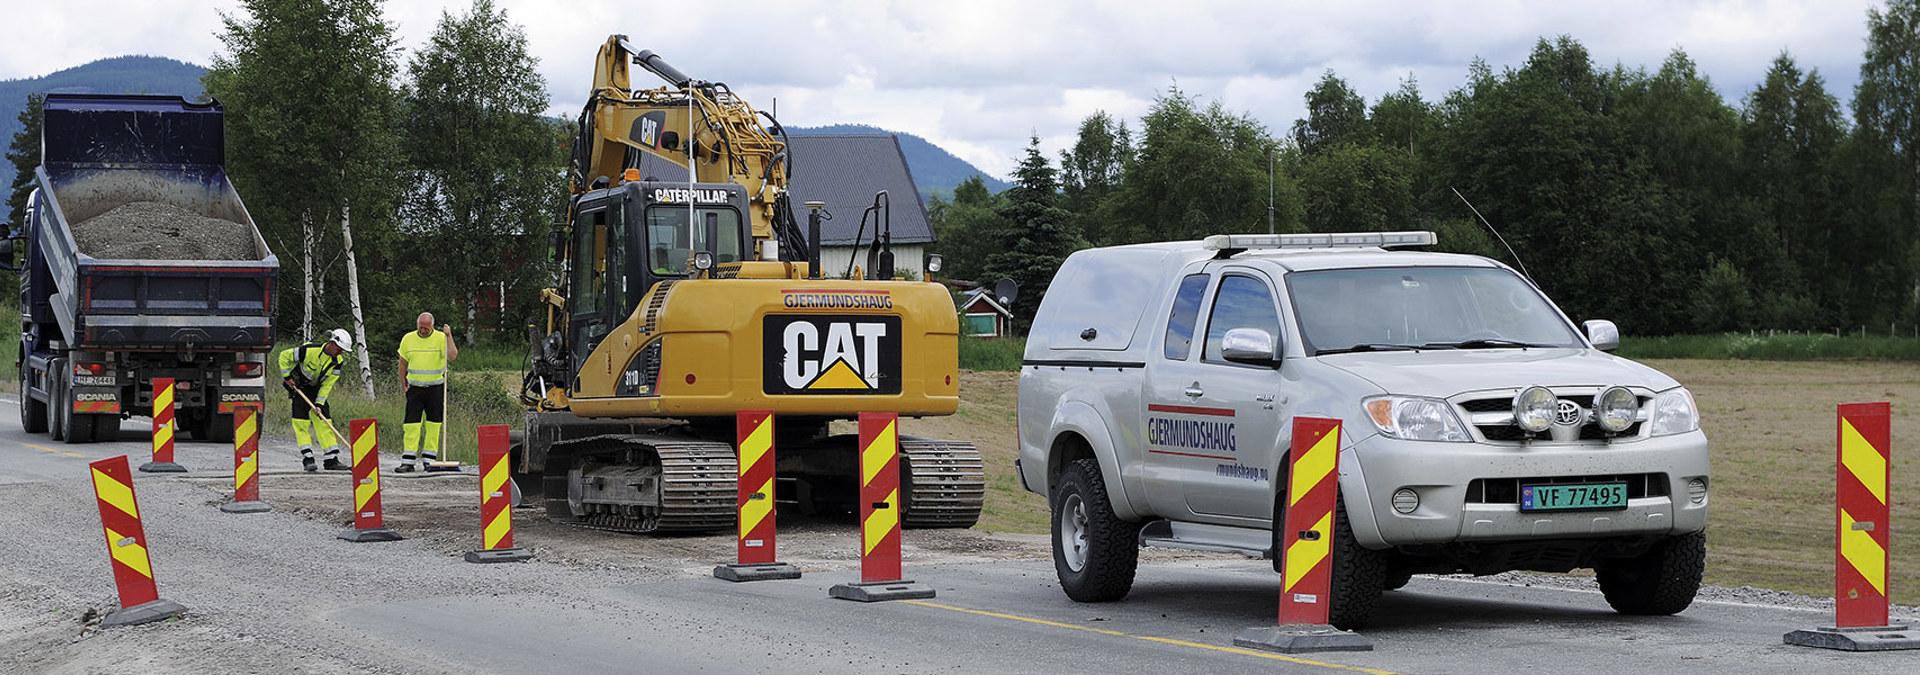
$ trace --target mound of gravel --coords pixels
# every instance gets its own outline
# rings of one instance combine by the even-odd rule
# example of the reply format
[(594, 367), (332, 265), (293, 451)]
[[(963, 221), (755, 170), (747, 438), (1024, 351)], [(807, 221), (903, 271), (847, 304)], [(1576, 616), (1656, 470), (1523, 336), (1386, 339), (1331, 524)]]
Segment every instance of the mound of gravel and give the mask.
[(245, 224), (204, 216), (164, 203), (140, 201), (124, 204), (71, 227), (79, 252), (102, 259), (164, 260), (259, 260), (251, 231)]

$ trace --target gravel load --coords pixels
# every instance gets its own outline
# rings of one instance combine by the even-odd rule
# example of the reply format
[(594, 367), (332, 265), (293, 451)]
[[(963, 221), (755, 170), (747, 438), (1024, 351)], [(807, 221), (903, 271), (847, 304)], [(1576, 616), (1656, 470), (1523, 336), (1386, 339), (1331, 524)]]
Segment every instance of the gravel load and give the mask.
[(122, 205), (71, 227), (79, 252), (101, 259), (163, 260), (258, 260), (259, 256), (250, 227), (241, 223), (200, 215), (172, 205), (148, 201), (136, 201)]

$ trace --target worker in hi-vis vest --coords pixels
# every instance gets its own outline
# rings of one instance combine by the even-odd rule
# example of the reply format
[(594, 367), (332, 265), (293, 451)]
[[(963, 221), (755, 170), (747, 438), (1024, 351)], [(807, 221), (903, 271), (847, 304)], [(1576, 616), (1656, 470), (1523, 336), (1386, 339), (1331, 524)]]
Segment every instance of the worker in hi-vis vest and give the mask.
[(445, 406), (445, 393), (449, 362), (457, 358), (459, 351), (452, 341), (450, 325), (434, 331), (434, 317), (430, 312), (418, 315), (416, 329), (402, 336), (399, 347), (399, 369), (406, 397), (406, 409), (403, 427), (403, 449), (400, 465), (394, 470), (399, 474), (414, 471), (416, 462), (431, 463), (437, 461)]
[(326, 447), (324, 468), (328, 470), (349, 470), (351, 465), (340, 461), (339, 456), (342, 446), (327, 422), (331, 417), (327, 402), (330, 392), (341, 375), (340, 366), (345, 354), (351, 347), (351, 338), (345, 330), (335, 328), (325, 340), (314, 341), (283, 350), (278, 357), (278, 364), (292, 402), (291, 423), (302, 455), (303, 467), (306, 471), (315, 471), (314, 442), (317, 435), (319, 444)]

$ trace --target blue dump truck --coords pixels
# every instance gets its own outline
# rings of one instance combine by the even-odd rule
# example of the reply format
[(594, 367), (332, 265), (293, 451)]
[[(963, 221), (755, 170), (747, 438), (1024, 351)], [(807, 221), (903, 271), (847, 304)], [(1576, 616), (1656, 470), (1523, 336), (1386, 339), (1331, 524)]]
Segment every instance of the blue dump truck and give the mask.
[(71, 443), (116, 440), (122, 418), (152, 415), (154, 378), (174, 378), (176, 417), (181, 431), (203, 440), (231, 441), (234, 411), (263, 405), (267, 354), (274, 343), (274, 286), (279, 265), (226, 176), (223, 113), (219, 103), (194, 104), (176, 96), (48, 95), (44, 105), (42, 156), (24, 223), (7, 243), (25, 248), (20, 265), (21, 344), (19, 362), (22, 427)]

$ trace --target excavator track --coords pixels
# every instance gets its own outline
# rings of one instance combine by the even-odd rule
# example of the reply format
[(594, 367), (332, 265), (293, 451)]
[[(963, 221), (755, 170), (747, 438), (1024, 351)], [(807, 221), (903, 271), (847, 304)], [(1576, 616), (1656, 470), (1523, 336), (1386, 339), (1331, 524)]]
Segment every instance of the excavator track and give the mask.
[(548, 472), (545, 481), (547, 511), (554, 520), (587, 529), (639, 534), (712, 532), (732, 529), (736, 519), (737, 465), (732, 446), (728, 443), (652, 435), (603, 435), (555, 443), (553, 451), (592, 461), (609, 458), (646, 458), (640, 463), (618, 462), (596, 463), (596, 469), (625, 468), (650, 480), (657, 479), (658, 499), (656, 503), (618, 505), (587, 503), (588, 514), (574, 517), (571, 504), (581, 490), (572, 484), (568, 473)]
[(961, 441), (904, 437), (900, 441), (903, 462), (902, 483), (905, 504), (902, 526), (909, 529), (970, 528), (977, 522), (984, 502), (985, 485), (983, 460), (974, 444)]

